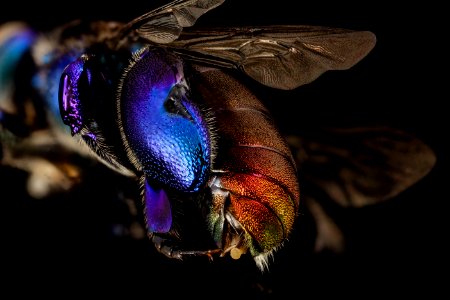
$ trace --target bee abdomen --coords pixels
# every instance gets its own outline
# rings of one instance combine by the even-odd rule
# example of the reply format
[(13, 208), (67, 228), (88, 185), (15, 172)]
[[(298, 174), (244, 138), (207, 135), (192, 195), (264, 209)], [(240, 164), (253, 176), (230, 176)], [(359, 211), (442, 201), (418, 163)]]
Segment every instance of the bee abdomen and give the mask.
[(245, 86), (229, 75), (219, 70), (213, 70), (201, 74), (196, 87), (213, 110), (216, 125), (217, 141), (217, 149), (213, 166), (213, 173), (219, 181), (221, 189), (229, 192), (230, 197), (229, 210), (241, 224), (253, 237), (263, 251), (268, 251), (277, 246), (287, 237), (292, 228), (299, 204), (299, 190), (296, 167), (289, 149), (267, 109)]
[(226, 152), (218, 155), (222, 159), (216, 166), (222, 173), (217, 174), (222, 189), (228, 191), (230, 196), (230, 202), (227, 208), (258, 243), (261, 249), (266, 251), (278, 246), (283, 240), (287, 238), (292, 229), (298, 208), (299, 192), (296, 174), (289, 160), (278, 153), (265, 148), (257, 147), (229, 147)]
[(197, 89), (213, 112), (216, 126), (215, 130), (217, 138), (214, 156), (213, 169), (225, 172), (251, 174), (268, 178), (284, 186), (292, 198), (296, 206), (298, 206), (299, 196), (299, 191), (296, 166), (288, 146), (267, 109), (248, 88), (230, 75), (220, 70), (214, 69), (199, 74), (193, 82), (195, 90)]

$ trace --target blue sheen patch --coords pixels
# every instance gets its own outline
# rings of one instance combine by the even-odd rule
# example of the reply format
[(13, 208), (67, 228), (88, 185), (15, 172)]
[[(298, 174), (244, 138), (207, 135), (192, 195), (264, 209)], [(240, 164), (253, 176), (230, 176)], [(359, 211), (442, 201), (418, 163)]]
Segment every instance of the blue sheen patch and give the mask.
[(67, 53), (57, 57), (53, 57), (49, 54), (45, 56), (49, 63), (49, 67), (34, 76), (32, 84), (35, 88), (39, 90), (45, 102), (46, 106), (49, 110), (54, 120), (64, 129), (68, 130), (68, 127), (64, 125), (61, 115), (59, 101), (59, 89), (61, 77), (65, 68), (80, 57), (81, 53), (79, 52), (72, 53)]
[(146, 220), (148, 229), (150, 232), (161, 233), (167, 233), (170, 229), (172, 224), (172, 220), (171, 207), (168, 197), (166, 193), (163, 189), (153, 189), (148, 183), (145, 179), (144, 195), (145, 211)]
[(64, 71), (60, 79), (59, 94), (59, 109), (63, 123), (69, 126), (71, 130), (71, 134), (74, 135), (80, 132), (83, 124), (83, 119), (81, 109), (81, 104), (79, 95), (78, 82), (83, 70), (85, 59), (83, 56), (67, 66)]
[[(197, 191), (205, 183), (210, 164), (210, 140), (208, 128), (199, 108), (186, 97), (185, 89), (180, 86), (179, 78), (183, 74), (177, 74), (181, 62), (175, 57), (165, 53), (148, 51), (128, 70), (122, 85), (120, 104), (122, 129), (128, 146), (137, 162), (148, 178), (180, 191)], [(172, 102), (171, 97), (176, 99)]]
[(25, 52), (29, 50), (36, 38), (36, 34), (28, 29), (20, 29), (13, 35), (9, 38), (4, 41), (0, 46), (0, 91), (6, 88), (12, 78), (14, 70)]

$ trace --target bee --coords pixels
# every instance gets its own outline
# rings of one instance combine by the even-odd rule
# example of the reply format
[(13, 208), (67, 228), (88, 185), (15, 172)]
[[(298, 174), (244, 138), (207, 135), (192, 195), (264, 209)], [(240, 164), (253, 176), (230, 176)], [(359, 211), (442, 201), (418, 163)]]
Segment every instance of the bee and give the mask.
[[(242, 74), (263, 85), (273, 89), (292, 90), (315, 80), (327, 70), (348, 70), (371, 52), (377, 40), (372, 32), (313, 26), (293, 25), (203, 29), (192, 27), (200, 16), (223, 4), (224, 0), (176, 0), (142, 15), (127, 23), (99, 21), (94, 22), (74, 21), (42, 35), (19, 23), (6, 24), (0, 30), (0, 88), (3, 164), (25, 169), (31, 173), (27, 190), (33, 195), (41, 198), (56, 189), (69, 190), (79, 179), (81, 170), (67, 158), (74, 154), (100, 162), (117, 173), (136, 180), (139, 190), (146, 231), (158, 251), (170, 258), (181, 259), (188, 256), (230, 256), (236, 259), (248, 252), (261, 270), (268, 268), (270, 257), (290, 238), (303, 204), (316, 219), (318, 234), (316, 248), (341, 249), (343, 244), (339, 229), (328, 216), (313, 191), (319, 190), (336, 203), (343, 206), (363, 206), (393, 197), (416, 182), (430, 171), (435, 162), (433, 151), (421, 141), (401, 131), (380, 128), (328, 130), (317, 136), (283, 136), (271, 113), (251, 89), (238, 79)], [(205, 249), (187, 249), (183, 240), (190, 222), (200, 221), (213, 243)], [(53, 152), (42, 153), (42, 143), (52, 143), (62, 157), (56, 160)], [(24, 148), (39, 155), (20, 155)]]

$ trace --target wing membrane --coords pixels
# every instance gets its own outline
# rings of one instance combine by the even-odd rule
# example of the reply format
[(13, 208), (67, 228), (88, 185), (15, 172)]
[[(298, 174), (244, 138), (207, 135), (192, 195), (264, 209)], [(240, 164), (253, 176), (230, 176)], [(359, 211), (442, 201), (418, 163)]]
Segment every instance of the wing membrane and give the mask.
[(178, 38), (184, 27), (188, 27), (194, 25), (197, 19), (206, 12), (222, 4), (225, 0), (187, 0), (179, 1), (174, 1), (165, 6), (156, 9), (133, 20), (123, 27), (122, 34), (123, 36), (131, 30), (135, 29), (139, 36), (151, 42), (162, 44), (170, 43)]
[(252, 28), (231, 28), (185, 31), (181, 34), (179, 39), (168, 45), (187, 57), (197, 61), (240, 69), (249, 76), (261, 83), (274, 88), (289, 90), (311, 82), (328, 70), (345, 70), (356, 64), (369, 53), (376, 43), (374, 34), (367, 31), (355, 31), (314, 26), (271, 26)]
[(312, 185), (323, 191), (336, 203), (345, 207), (359, 207), (380, 202), (394, 197), (414, 184), (430, 172), (436, 161), (435, 153), (425, 144), (415, 137), (400, 130), (385, 128), (362, 128), (358, 129), (345, 129), (333, 130), (320, 134), (316, 134), (312, 137), (304, 137), (292, 136), (287, 139), (293, 150), (295, 158), (299, 165), (299, 174)]

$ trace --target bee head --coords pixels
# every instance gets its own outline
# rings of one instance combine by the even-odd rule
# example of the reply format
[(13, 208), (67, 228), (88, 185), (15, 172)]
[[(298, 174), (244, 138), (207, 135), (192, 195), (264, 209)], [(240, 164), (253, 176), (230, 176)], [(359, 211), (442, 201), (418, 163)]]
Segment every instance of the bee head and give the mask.
[(70, 127), (72, 135), (80, 133), (83, 128), (87, 126), (94, 120), (104, 118), (110, 110), (114, 110), (114, 87), (119, 78), (118, 74), (126, 59), (118, 55), (114, 55), (107, 53), (102, 55), (92, 54), (84, 54), (74, 61), (66, 66), (61, 76), (59, 91), (59, 105), (61, 117), (64, 123)]

